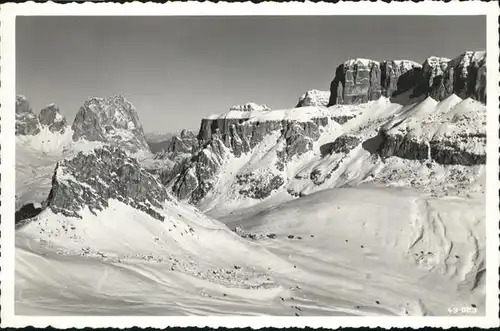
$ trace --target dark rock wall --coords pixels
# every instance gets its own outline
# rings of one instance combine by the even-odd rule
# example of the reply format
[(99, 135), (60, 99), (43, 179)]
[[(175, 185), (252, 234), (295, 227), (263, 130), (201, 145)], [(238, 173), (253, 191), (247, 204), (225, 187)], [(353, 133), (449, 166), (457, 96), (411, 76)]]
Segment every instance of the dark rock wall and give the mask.
[(372, 100), (376, 100), (382, 96), (390, 97), (396, 93), (401, 93), (408, 89), (408, 85), (413, 86), (415, 78), (419, 74), (408, 74), (404, 76), (402, 81), (398, 86), (399, 78), (409, 71), (414, 71), (419, 68), (407, 66), (403, 66), (394, 61), (385, 61), (381, 63), (374, 61), (349, 61), (337, 67), (334, 80), (332, 81), (330, 89), (331, 95), (329, 105), (342, 104), (355, 104), (364, 103)]
[(82, 208), (87, 207), (94, 213), (108, 207), (110, 199), (116, 199), (132, 207), (143, 211), (156, 219), (163, 220), (164, 216), (158, 211), (166, 200), (170, 200), (165, 187), (152, 175), (140, 166), (135, 158), (130, 158), (119, 148), (109, 146), (96, 149), (92, 152), (86, 153), (80, 152), (75, 157), (58, 162), (52, 180), (52, 187), (45, 205), (55, 213), (60, 213), (70, 217), (81, 217), (80, 213)]
[(342, 104), (355, 104), (377, 99), (381, 96), (390, 97), (404, 92), (414, 88), (414, 96), (426, 95), (440, 101), (454, 93), (464, 99), (470, 97), (486, 104), (486, 57), (484, 52), (466, 52), (452, 60), (444, 58), (431, 57), (426, 60), (421, 67), (399, 61), (390, 60), (379, 63), (375, 61), (367, 60), (360, 61), (350, 60), (337, 67), (330, 89), (331, 95), (329, 105)]
[[(149, 150), (149, 148), (143, 129), (135, 109), (132, 105), (120, 95), (116, 95), (105, 99), (103, 98), (92, 98), (86, 101), (78, 112), (72, 125), (73, 132), (73, 140), (85, 139), (89, 141), (99, 141), (114, 144), (128, 151), (135, 152), (142, 150)], [(119, 131), (124, 131), (131, 134), (125, 137)]]

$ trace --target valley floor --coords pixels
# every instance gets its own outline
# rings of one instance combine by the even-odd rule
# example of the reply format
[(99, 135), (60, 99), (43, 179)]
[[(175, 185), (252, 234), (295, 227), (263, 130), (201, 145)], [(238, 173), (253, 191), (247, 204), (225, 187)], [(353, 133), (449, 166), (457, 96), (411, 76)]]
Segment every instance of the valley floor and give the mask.
[[(58, 245), (47, 245), (37, 235), (40, 228), (30, 224), (16, 232), (16, 314), (29, 315), (324, 315), (448, 315), (448, 308), (473, 307), (474, 315), (485, 315), (485, 222), (484, 199), (449, 197), (434, 198), (408, 189), (367, 187), (326, 190), (287, 202), (263, 205), (217, 217), (230, 228), (240, 226), (244, 240), (222, 225), (209, 229), (192, 224), (199, 238), (189, 242), (168, 232), (161, 240), (173, 242), (185, 248), (176, 252), (172, 245), (129, 247), (130, 251), (149, 251), (148, 256), (115, 254), (126, 250), (96, 241), (95, 246), (102, 246), (98, 254), (72, 254), (70, 245), (61, 240)], [(160, 232), (156, 226), (148, 225), (143, 232), (137, 230), (137, 241), (142, 243)], [(124, 222), (109, 231), (137, 226), (116, 215)], [(79, 233), (93, 235), (90, 227)], [(108, 222), (104, 213), (98, 222)]]

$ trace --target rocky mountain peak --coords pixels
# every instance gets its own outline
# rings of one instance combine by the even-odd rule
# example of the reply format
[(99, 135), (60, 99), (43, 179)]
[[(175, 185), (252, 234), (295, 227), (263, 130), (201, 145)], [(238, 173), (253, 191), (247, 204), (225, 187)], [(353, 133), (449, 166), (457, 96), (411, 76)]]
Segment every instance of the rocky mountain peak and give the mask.
[(72, 126), (73, 132), (73, 141), (84, 139), (90, 141), (99, 141), (113, 144), (133, 153), (142, 150), (149, 150), (143, 129), (134, 106), (121, 95), (117, 94), (106, 98), (93, 97), (86, 101), (78, 112)]
[(328, 91), (322, 91), (314, 89), (308, 91), (299, 98), (299, 101), (296, 107), (306, 107), (310, 106), (323, 107), (329, 106), (328, 105), (330, 97), (330, 92)]
[(16, 95), (16, 120), (15, 129), (16, 135), (37, 135), (40, 131), (40, 124), (37, 116), (33, 112), (31, 107), (26, 97), (22, 95)]
[(60, 213), (70, 217), (81, 218), (81, 214), (84, 208), (88, 208), (93, 213), (101, 211), (109, 206), (108, 201), (114, 199), (143, 211), (156, 219), (163, 220), (164, 218), (161, 212), (162, 206), (165, 200), (171, 200), (164, 186), (159, 183), (155, 177), (141, 167), (135, 158), (128, 157), (124, 151), (114, 146), (104, 146), (88, 152), (80, 152), (72, 158), (65, 159), (57, 164), (52, 180), (52, 187), (45, 205), (55, 213)]
[(38, 116), (39, 121), (42, 126), (46, 126), (51, 132), (58, 133), (64, 133), (66, 129), (67, 123), (66, 119), (60, 112), (59, 107), (52, 103), (45, 107), (41, 110)]

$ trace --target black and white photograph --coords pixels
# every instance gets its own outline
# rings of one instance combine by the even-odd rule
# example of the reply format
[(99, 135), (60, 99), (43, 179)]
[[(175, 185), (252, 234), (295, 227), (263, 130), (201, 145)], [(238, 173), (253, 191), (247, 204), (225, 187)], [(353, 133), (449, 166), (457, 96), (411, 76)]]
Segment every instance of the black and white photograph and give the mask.
[[(497, 185), (498, 162), (497, 133), (489, 133), (489, 120), (498, 121), (498, 93), (489, 87), (498, 85), (498, 67), (487, 68), (487, 57), (498, 58), (498, 45), (488, 43), (487, 17), (499, 7), (482, 4), (488, 11), (458, 15), (378, 14), (244, 15), (205, 14), (201, 15), (79, 15), (52, 3), (61, 13), (15, 16), (15, 31), (2, 31), (2, 50), (6, 34), (11, 32), (15, 77), (8, 78), (2, 61), (2, 88), (8, 79), (13, 88), (2, 93), (2, 239), (7, 227), (12, 235), (12, 310), (16, 318), (71, 316), (280, 316), (298, 320), (309, 317), (485, 317), (496, 311), (488, 297), (498, 301), (498, 287), (486, 273), (498, 271), (498, 251), (489, 252), (487, 240), (498, 240), (498, 223), (491, 233), (488, 222), (497, 223), (498, 196), (487, 196)], [(8, 192), (5, 181), (14, 183), (11, 197)], [(4, 214), (6, 204), (12, 207), (12, 215)], [(2, 278), (2, 297), (8, 284)], [(7, 247), (2, 240), (2, 258)]]

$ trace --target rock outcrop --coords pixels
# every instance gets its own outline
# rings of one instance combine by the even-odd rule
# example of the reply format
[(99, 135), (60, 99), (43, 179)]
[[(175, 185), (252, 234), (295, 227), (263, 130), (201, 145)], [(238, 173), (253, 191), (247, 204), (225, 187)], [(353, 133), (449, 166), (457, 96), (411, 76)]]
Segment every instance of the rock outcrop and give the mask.
[(432, 56), (425, 60), (422, 67), (422, 76), (420, 80), (416, 82), (415, 91), (415, 95), (420, 95), (422, 94), (429, 95), (436, 100), (439, 100), (437, 89), (438, 89), (442, 82), (443, 75), (447, 68), (451, 59)]
[(329, 154), (338, 153), (342, 153), (346, 154), (359, 145), (362, 141), (362, 139), (358, 137), (352, 135), (346, 134), (347, 135), (342, 135), (336, 139), (332, 142), (321, 146), (320, 148), (322, 156)]
[(330, 97), (330, 92), (328, 91), (321, 91), (313, 89), (308, 91), (299, 98), (299, 101), (296, 107), (307, 107), (309, 106), (324, 107), (328, 106), (329, 101)]
[[(337, 67), (335, 77), (330, 86), (330, 96), (329, 105), (342, 104), (355, 104), (364, 103), (372, 100), (376, 100), (382, 96), (389, 97), (396, 93), (401, 93), (415, 85), (419, 76), (420, 65), (414, 62), (406, 60), (392, 60), (381, 62), (365, 59), (353, 59), (349, 60)], [(398, 84), (400, 76), (403, 76), (402, 83)]]
[(40, 131), (40, 123), (37, 116), (33, 112), (27, 98), (19, 94), (16, 98), (16, 112), (15, 135), (37, 135)]
[(153, 217), (163, 221), (164, 217), (161, 212), (162, 207), (165, 200), (171, 200), (165, 187), (152, 175), (140, 166), (135, 158), (128, 157), (124, 151), (114, 146), (105, 146), (89, 152), (80, 152), (74, 157), (58, 162), (52, 180), (52, 187), (44, 207), (48, 207), (55, 213), (60, 213), (66, 216), (81, 218), (82, 208), (88, 208), (92, 214), (107, 208), (109, 199), (114, 199), (143, 211)]
[(337, 67), (334, 78), (331, 84), (329, 105), (342, 104), (356, 104), (378, 99), (382, 96), (391, 97), (413, 89), (412, 97), (417, 97), (422, 95), (429, 96), (438, 101), (443, 100), (453, 94), (466, 98), (470, 97), (483, 103), (486, 103), (486, 51), (474, 52), (465, 52), (453, 60), (441, 57), (431, 56), (421, 65), (409, 60), (390, 60), (379, 62), (367, 59), (353, 59), (346, 62)]
[(270, 196), (273, 191), (281, 187), (285, 182), (283, 177), (279, 175), (268, 173), (263, 176), (257, 176), (251, 173), (244, 173), (246, 174), (241, 174), (236, 177), (237, 184), (242, 187), (238, 192), (241, 196), (250, 198), (255, 199), (264, 199)]
[(453, 94), (457, 95), (463, 99), (470, 97), (483, 103), (486, 103), (486, 52), (466, 52), (452, 60), (445, 58), (430, 57), (424, 62), (423, 69), (423, 78), (417, 89), (417, 93), (424, 93), (439, 101), (443, 100)]
[(213, 183), (215, 176), (222, 166), (224, 159), (227, 155), (227, 151), (219, 137), (215, 135), (212, 140), (207, 143), (204, 147), (193, 153), (192, 157), (183, 160), (179, 168), (173, 170), (177, 171), (173, 174), (171, 169), (163, 173), (159, 176), (163, 184), (168, 185), (170, 180), (175, 179), (172, 189), (173, 193), (181, 199), (185, 199), (192, 203), (198, 203), (213, 187)]
[(51, 132), (58, 133), (64, 133), (67, 126), (67, 122), (64, 116), (60, 112), (59, 108), (55, 104), (50, 104), (42, 109), (38, 117), (39, 121), (42, 126), (46, 126)]
[(415, 86), (415, 84), (420, 78), (422, 74), (422, 70), (421, 65), (415, 62), (407, 60), (390, 60), (381, 62), (381, 95), (387, 97), (391, 97), (394, 95), (408, 91)]
[(101, 98), (93, 97), (85, 102), (78, 112), (72, 125), (73, 132), (73, 140), (76, 141), (83, 139), (90, 141), (98, 141), (112, 144), (132, 153), (142, 150), (150, 150), (145, 137), (144, 132), (136, 111), (132, 104), (119, 94), (108, 98)]

